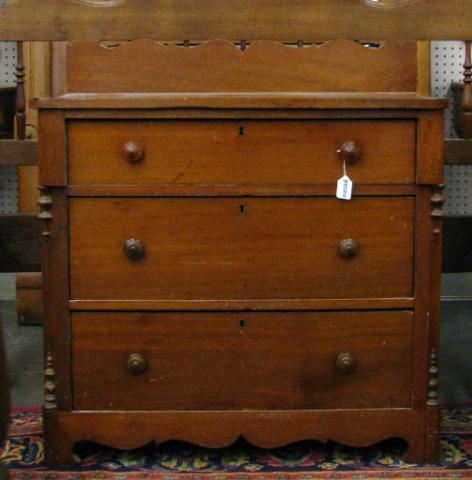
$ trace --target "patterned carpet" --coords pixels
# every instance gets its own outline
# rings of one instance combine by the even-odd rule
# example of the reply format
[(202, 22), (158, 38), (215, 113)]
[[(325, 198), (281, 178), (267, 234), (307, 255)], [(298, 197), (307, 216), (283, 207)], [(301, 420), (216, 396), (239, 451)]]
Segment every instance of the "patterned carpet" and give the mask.
[(43, 463), (41, 413), (37, 410), (14, 410), (9, 440), (3, 453), (0, 449), (0, 458), (11, 470), (11, 479), (26, 480), (86, 480), (179, 480), (183, 478), (190, 480), (289, 480), (293, 479), (310, 480), (332, 480), (395, 479), (400, 480), (431, 479), (472, 479), (472, 406), (462, 406), (443, 411), (442, 438), (442, 461), (440, 466), (410, 464), (403, 461), (401, 455), (405, 446), (401, 441), (388, 441), (371, 448), (361, 449), (346, 448), (335, 444), (322, 445), (316, 442), (302, 442), (278, 449), (268, 450), (255, 448), (242, 441), (229, 448), (215, 450), (200, 448), (180, 442), (169, 442), (158, 447), (151, 445), (134, 451), (119, 451), (90, 444), (79, 445), (76, 453), (81, 462), (76, 469), (47, 469)]

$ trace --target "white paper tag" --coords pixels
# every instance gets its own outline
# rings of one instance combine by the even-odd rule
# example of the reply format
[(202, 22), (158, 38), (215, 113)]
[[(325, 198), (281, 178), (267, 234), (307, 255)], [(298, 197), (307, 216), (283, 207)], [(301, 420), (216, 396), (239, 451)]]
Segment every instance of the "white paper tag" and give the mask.
[(352, 193), (353, 183), (350, 178), (346, 175), (345, 175), (339, 179), (337, 183), (337, 189), (336, 196), (338, 199), (345, 200), (350, 200), (352, 196)]

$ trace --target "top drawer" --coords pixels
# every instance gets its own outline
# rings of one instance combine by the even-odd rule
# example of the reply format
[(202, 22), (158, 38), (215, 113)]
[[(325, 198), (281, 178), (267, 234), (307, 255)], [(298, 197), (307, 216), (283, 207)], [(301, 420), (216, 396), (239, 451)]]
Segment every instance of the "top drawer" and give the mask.
[(68, 166), (69, 184), (82, 185), (153, 185), (157, 184), (210, 185), (291, 184), (334, 184), (343, 175), (342, 158), (338, 151), (345, 142), (354, 142), (360, 153), (359, 159), (349, 165), (349, 175), (356, 184), (414, 184), (415, 165), (416, 122), (412, 120), (178, 120), (75, 120), (68, 123)]

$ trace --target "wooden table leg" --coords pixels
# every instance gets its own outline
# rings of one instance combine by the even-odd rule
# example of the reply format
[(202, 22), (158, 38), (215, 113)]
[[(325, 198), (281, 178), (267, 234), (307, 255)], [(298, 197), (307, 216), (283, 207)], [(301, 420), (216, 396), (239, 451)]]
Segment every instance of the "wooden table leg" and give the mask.
[[(0, 447), (7, 438), (10, 408), (9, 383), (7, 371), (6, 357), (3, 340), (2, 327), (0, 318)], [(0, 461), (0, 480), (6, 480), (9, 476), (5, 466), (3, 466)]]

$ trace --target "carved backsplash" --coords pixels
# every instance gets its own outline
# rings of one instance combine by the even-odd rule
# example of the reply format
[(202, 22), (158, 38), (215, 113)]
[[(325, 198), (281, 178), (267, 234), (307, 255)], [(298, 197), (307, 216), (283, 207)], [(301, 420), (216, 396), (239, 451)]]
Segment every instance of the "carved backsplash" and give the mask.
[(128, 42), (72, 42), (57, 46), (54, 63), (56, 79), (55, 94), (91, 92), (100, 93), (133, 92), (282, 92), (286, 91), (351, 92), (415, 92), (417, 83), (417, 42), (394, 42), (370, 43), (342, 40), (314, 43), (297, 40), (282, 42), (229, 40), (157, 42), (153, 40), (136, 40)]

